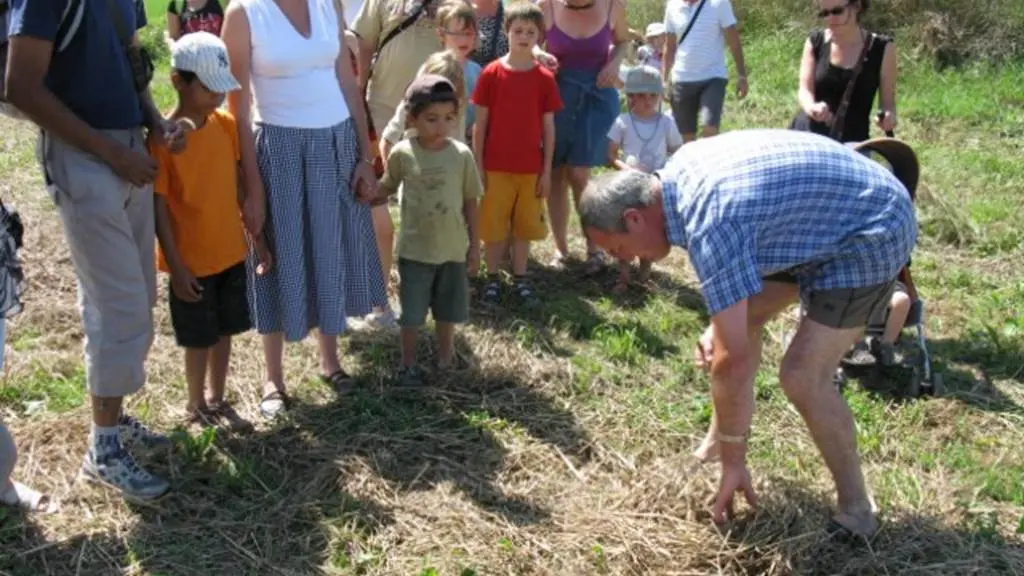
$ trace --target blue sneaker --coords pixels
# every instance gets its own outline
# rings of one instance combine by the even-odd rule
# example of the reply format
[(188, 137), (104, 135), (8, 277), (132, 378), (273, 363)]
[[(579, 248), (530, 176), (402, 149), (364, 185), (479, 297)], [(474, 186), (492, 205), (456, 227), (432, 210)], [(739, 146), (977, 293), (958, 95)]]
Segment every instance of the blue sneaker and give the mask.
[(121, 492), (126, 499), (148, 502), (160, 499), (170, 491), (170, 485), (164, 480), (149, 473), (138, 465), (131, 454), (121, 446), (98, 457), (95, 448), (90, 448), (84, 457), (81, 472), (83, 478), (115, 489)]
[(172, 443), (168, 436), (156, 432), (151, 429), (132, 416), (123, 414), (119, 418), (118, 422), (120, 442), (123, 446), (128, 447), (139, 444), (147, 448), (169, 447)]

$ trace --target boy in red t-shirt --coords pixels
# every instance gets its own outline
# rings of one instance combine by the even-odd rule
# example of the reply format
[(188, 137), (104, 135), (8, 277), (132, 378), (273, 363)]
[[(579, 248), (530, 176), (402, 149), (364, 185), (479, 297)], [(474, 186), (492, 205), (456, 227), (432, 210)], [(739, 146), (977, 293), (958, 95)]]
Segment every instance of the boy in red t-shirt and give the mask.
[(547, 233), (543, 204), (549, 192), (555, 132), (553, 115), (563, 107), (553, 73), (535, 62), (533, 51), (544, 28), (544, 18), (541, 9), (527, 0), (519, 0), (505, 10), (504, 28), (509, 40), (509, 53), (486, 67), (481, 74), (471, 99), (476, 108), (476, 118), (473, 128), (473, 147), (480, 174), (484, 177), (485, 192), (480, 207), (480, 237), (484, 244), (488, 279), (482, 294), (484, 300), (493, 303), (500, 301), (499, 264), (507, 253), (510, 231), (513, 240), (512, 263), (516, 294), (528, 305), (537, 301), (526, 280), (530, 242), (544, 239)]

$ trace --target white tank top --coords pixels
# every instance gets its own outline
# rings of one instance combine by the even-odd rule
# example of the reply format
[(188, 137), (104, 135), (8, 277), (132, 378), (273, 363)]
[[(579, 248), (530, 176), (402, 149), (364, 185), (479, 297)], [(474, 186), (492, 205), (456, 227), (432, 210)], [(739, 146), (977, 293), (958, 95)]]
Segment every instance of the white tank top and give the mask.
[(301, 36), (274, 0), (239, 0), (246, 12), (251, 32), (251, 85), (253, 96), (253, 121), (284, 127), (305, 128), (323, 128), (333, 126), (349, 118), (350, 114), (336, 75), (335, 64), (341, 48), (338, 36), (338, 22), (332, 0), (308, 0), (311, 28), (310, 38)]

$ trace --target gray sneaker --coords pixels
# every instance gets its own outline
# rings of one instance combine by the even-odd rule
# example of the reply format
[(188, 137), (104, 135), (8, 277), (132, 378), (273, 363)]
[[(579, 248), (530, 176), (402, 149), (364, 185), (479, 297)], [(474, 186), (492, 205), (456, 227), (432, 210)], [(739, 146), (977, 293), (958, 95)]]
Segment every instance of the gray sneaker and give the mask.
[(136, 444), (140, 444), (147, 448), (166, 447), (171, 445), (171, 440), (167, 436), (154, 431), (132, 416), (123, 414), (119, 418), (118, 423), (120, 440), (123, 446), (129, 447)]
[(81, 474), (87, 480), (108, 486), (122, 492), (125, 498), (143, 501), (155, 501), (166, 495), (170, 490), (170, 485), (164, 480), (150, 474), (136, 463), (132, 455), (125, 449), (121, 448), (97, 457), (94, 449), (90, 447), (83, 460)]

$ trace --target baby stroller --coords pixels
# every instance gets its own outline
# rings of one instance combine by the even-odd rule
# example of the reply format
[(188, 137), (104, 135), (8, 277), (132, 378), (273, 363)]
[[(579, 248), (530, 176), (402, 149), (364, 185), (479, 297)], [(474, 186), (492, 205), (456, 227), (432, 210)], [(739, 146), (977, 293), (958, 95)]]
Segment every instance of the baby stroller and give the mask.
[[(899, 273), (898, 278), (910, 300), (911, 304), (903, 328), (914, 332), (913, 350), (904, 355), (902, 364), (910, 369), (910, 375), (905, 388), (906, 395), (913, 398), (922, 395), (939, 395), (942, 391), (942, 375), (934, 372), (926, 342), (925, 327), (925, 303), (916, 291), (908, 262)], [(912, 201), (916, 201), (916, 192), (921, 168), (912, 149), (901, 141), (894, 139), (892, 131), (886, 133), (887, 138), (870, 140), (854, 145), (855, 149), (888, 167), (907, 189)], [(855, 358), (863, 358), (865, 350), (874, 361), (875, 366), (882, 366), (880, 346), (880, 339), (884, 331), (889, 311), (873, 320), (866, 329), (864, 344), (856, 347), (843, 359), (837, 379), (840, 384), (845, 380), (844, 370), (855, 366), (863, 367), (863, 361), (857, 362)], [(902, 334), (897, 343), (902, 340)]]

